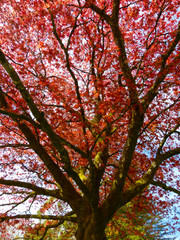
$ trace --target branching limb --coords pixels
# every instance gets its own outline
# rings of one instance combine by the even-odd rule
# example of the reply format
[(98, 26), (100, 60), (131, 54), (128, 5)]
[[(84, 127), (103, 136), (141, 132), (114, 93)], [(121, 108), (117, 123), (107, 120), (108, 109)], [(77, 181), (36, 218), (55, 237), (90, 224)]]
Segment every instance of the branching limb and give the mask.
[[(32, 148), (38, 155), (40, 158), (44, 163), (62, 189), (62, 196), (65, 197), (68, 195), (68, 199), (65, 201), (69, 202), (70, 201), (74, 206), (75, 202), (74, 200), (73, 200), (76, 196), (78, 200), (80, 198), (80, 194), (76, 191), (70, 182), (65, 176), (62, 171), (57, 165), (46, 151), (43, 146), (39, 143), (31, 130), (25, 123), (18, 123), (20, 129), (26, 137)], [(62, 160), (62, 154), (61, 156), (62, 162), (65, 163), (65, 169), (69, 176), (72, 177), (77, 184), (81, 190), (87, 197), (89, 200), (91, 197), (89, 191), (87, 187), (80, 178), (77, 172), (74, 171), (71, 166), (69, 156), (65, 154), (68, 154), (66, 149)], [(69, 192), (73, 195), (69, 199)], [(67, 194), (67, 189), (69, 189), (68, 193)]]
[[(1, 64), (9, 75), (16, 87), (20, 92), (23, 98), (26, 102), (35, 118), (40, 123), (41, 127), (47, 134), (52, 142), (59, 153), (61, 157), (62, 161), (70, 171), (68, 171), (72, 177), (77, 183), (82, 190), (88, 196), (86, 187), (79, 177), (77, 173), (71, 170), (72, 169), (70, 161), (68, 152), (61, 142), (59, 137), (53, 130), (45, 118), (44, 113), (40, 112), (33, 100), (28, 91), (23, 84), (17, 73), (11, 64), (7, 60), (4, 54), (0, 48), (0, 62)], [(79, 199), (80, 196), (70, 182), (48, 154), (43, 147), (39, 143), (29, 127), (24, 123), (20, 123), (16, 117), (12, 117), (14, 121), (18, 123), (20, 129), (32, 147), (34, 151), (38, 154), (57, 182), (62, 188), (64, 197), (67, 197), (67, 202), (71, 201), (72, 205), (71, 206), (75, 204), (75, 201), (71, 200), (74, 198)], [(70, 197), (71, 193), (73, 195)], [(69, 189), (69, 191), (66, 190)]]
[(33, 114), (37, 120), (37, 121), (41, 119), (41, 114), (38, 109), (33, 100), (28, 91), (23, 84), (18, 75), (13, 67), (7, 60), (4, 54), (0, 48), (0, 62), (1, 64), (4, 68), (12, 80), (16, 87), (20, 92), (23, 98), (26, 102), (30, 108)]
[(71, 216), (73, 215), (73, 212), (70, 212), (68, 213), (64, 216), (62, 216), (62, 219), (57, 222), (49, 224), (45, 227), (45, 230), (43, 236), (39, 239), (42, 240), (43, 240), (46, 235), (46, 234), (49, 229), (56, 228), (61, 225), (66, 221), (69, 221), (75, 223), (77, 222), (77, 218), (75, 216)]
[[(161, 142), (157, 151), (157, 155), (159, 155), (162, 151), (163, 147), (165, 144), (167, 140), (172, 134), (176, 132), (176, 131), (180, 126), (180, 120), (175, 126), (174, 128), (170, 130), (167, 134), (164, 135), (164, 137)], [(166, 154), (165, 152), (164, 154)]]
[(17, 118), (16, 119), (28, 121), (30, 123), (35, 127), (39, 128), (39, 129), (41, 128), (40, 124), (39, 124), (33, 120), (30, 116), (26, 116), (23, 114), (19, 114), (12, 112), (6, 110), (0, 109), (0, 113), (7, 116), (11, 117), (13, 119)]
[[(30, 169), (22, 163), (18, 163), (22, 165), (21, 166), (29, 172), (32, 173), (36, 174), (38, 178), (39, 179), (46, 183), (56, 185), (53, 181), (47, 180), (43, 178), (43, 173), (39, 173), (39, 172), (32, 169)], [(44, 173), (46, 170), (45, 168)]]
[(87, 6), (90, 8), (105, 20), (108, 22), (112, 21), (111, 20), (111, 17), (107, 14), (106, 14), (105, 10), (100, 8), (93, 4), (90, 4), (90, 6)]
[(12, 211), (12, 210), (16, 208), (22, 204), (24, 203), (31, 198), (33, 198), (33, 201), (30, 206), (31, 206), (34, 201), (36, 197), (36, 193), (35, 192), (31, 192), (29, 193), (28, 194), (28, 195), (22, 199), (22, 200), (18, 202), (14, 202), (5, 204), (1, 204), (0, 206), (13, 206), (8, 210), (7, 210), (5, 214), (7, 214)]
[[(30, 123), (35, 127), (39, 129), (42, 129), (43, 130), (42, 126), (36, 122), (31, 118), (28, 116), (23, 115), (25, 114), (17, 114), (9, 111), (3, 110), (5, 109), (0, 109), (0, 113), (7, 116), (12, 117), (10, 118), (15, 119), (24, 120)], [(85, 153), (79, 148), (75, 146), (69, 142), (62, 138), (57, 135), (56, 134), (56, 139), (57, 137), (59, 141), (63, 144), (69, 147), (75, 151), (76, 152), (80, 154), (84, 157), (86, 157), (86, 153)]]
[(115, 9), (115, 7), (117, 8), (117, 4), (119, 7), (119, 0), (114, 0), (114, 6), (113, 4), (114, 9), (113, 16), (111, 17), (105, 13), (106, 12), (93, 4), (90, 5), (90, 8), (95, 12), (103, 19), (108, 23), (111, 28), (113, 35), (115, 43), (119, 50), (119, 64), (122, 70), (123, 74), (125, 78), (126, 84), (128, 88), (130, 98), (132, 105), (136, 110), (137, 111), (142, 111), (141, 107), (141, 103), (140, 103), (136, 86), (135, 81), (135, 79), (132, 74), (128, 62), (125, 46), (124, 38), (119, 26), (118, 20), (119, 8)]
[(180, 154), (180, 147), (176, 147), (178, 148), (175, 148), (166, 152), (162, 153), (157, 156), (157, 161), (159, 166), (164, 160), (165, 160), (176, 155)]
[(139, 134), (139, 136), (143, 134), (145, 131), (153, 122), (154, 121), (163, 113), (170, 109), (172, 107), (177, 103), (180, 101), (180, 96), (173, 102), (175, 103), (173, 103), (164, 109), (163, 109), (153, 118), (151, 120), (141, 131)]
[[(17, 62), (9, 56), (6, 57), (10, 60), (12, 61), (10, 62), (14, 62), (13, 63), (22, 67), (35, 77), (38, 77), (37, 74), (34, 73), (30, 70), (23, 64)], [(27, 54), (28, 54), (28, 53), (27, 52)]]
[[(148, 35), (146, 41), (146, 50), (149, 50), (153, 45), (156, 39), (157, 35), (157, 26), (161, 16), (165, 8), (164, 6), (166, 1), (167, 0), (164, 0), (160, 8), (160, 10), (157, 17), (155, 24), (155, 25), (151, 31)], [(154, 38), (148, 46), (148, 43), (149, 38), (153, 32), (154, 31), (155, 31), (155, 35)]]
[(65, 220), (60, 220), (60, 221), (50, 224), (48, 224), (45, 228), (45, 229), (43, 236), (38, 240), (43, 240), (46, 235), (48, 230), (54, 228), (56, 228), (64, 223)]
[(156, 79), (153, 85), (147, 93), (142, 100), (142, 103), (145, 111), (147, 109), (149, 105), (153, 100), (156, 95), (157, 95), (160, 84), (163, 82), (169, 72), (170, 66), (166, 65), (167, 60), (172, 53), (174, 51), (180, 40), (180, 25), (179, 23), (177, 30), (176, 36), (175, 38), (172, 42), (169, 48), (161, 57), (162, 58), (161, 67)]
[(16, 87), (20, 92), (24, 100), (25, 100), (31, 111), (34, 116), (39, 123), (38, 125), (37, 123), (23, 115), (22, 116), (17, 115), (14, 113), (8, 112), (3, 110), (2, 109), (0, 113), (3, 113), (10, 116), (13, 120), (19, 119), (23, 118), (24, 120), (28, 121), (32, 124), (36, 124), (37, 126), (36, 127), (40, 128), (44, 131), (45, 131), (60, 154), (62, 159), (65, 162), (67, 162), (69, 158), (68, 152), (67, 151), (63, 145), (65, 142), (74, 150), (80, 152), (84, 155), (86, 154), (78, 148), (69, 143), (61, 138), (56, 134), (48, 123), (44, 116), (44, 113), (39, 111), (28, 91), (23, 84), (21, 80), (13, 67), (7, 60), (4, 54), (0, 48), (0, 62), (4, 68), (11, 78)]
[(172, 53), (175, 49), (180, 40), (180, 21), (177, 29), (177, 31), (176, 36), (174, 40), (172, 42), (169, 48), (165, 53), (166, 54), (162, 54), (161, 58), (162, 57), (161, 69), (165, 67), (166, 63), (167, 60)]
[[(50, 13), (53, 30), (54, 35), (56, 38), (61, 47), (64, 52), (66, 60), (66, 65), (67, 69), (69, 72), (73, 80), (74, 80), (75, 86), (76, 91), (77, 99), (80, 105), (81, 117), (82, 117), (83, 125), (86, 124), (86, 120), (85, 113), (84, 109), (82, 105), (82, 101), (80, 92), (79, 88), (78, 81), (70, 65), (71, 65), (70, 63), (68, 49), (73, 32), (74, 33), (76, 26), (77, 19), (80, 13), (78, 13), (78, 14), (75, 19), (75, 23), (73, 28), (70, 34), (68, 41), (67, 47), (66, 48), (62, 41), (57, 32), (54, 16), (50, 8), (48, 7), (47, 9), (49, 12)], [(85, 126), (83, 126), (84, 135), (86, 135), (86, 133)], [(80, 12), (83, 10), (81, 8)], [(47, 2), (46, 0), (43, 1)]]

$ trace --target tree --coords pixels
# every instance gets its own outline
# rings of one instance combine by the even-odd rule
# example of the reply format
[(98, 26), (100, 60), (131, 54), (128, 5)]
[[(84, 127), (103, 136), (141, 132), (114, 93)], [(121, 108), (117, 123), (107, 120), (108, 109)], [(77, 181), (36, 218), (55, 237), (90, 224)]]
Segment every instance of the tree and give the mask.
[[(26, 219), (45, 219), (49, 221), (41, 236), (51, 227), (61, 225), (64, 221), (77, 222), (76, 240), (106, 240), (105, 228), (116, 212), (135, 198), (153, 199), (158, 192), (161, 197), (168, 190), (180, 195), (179, 182), (175, 180), (179, 167), (178, 156), (180, 152), (179, 141), (179, 128), (180, 124), (178, 112), (179, 99), (178, 92), (180, 74), (179, 55), (180, 26), (178, 22), (179, 16), (179, 0), (143, 0), (139, 1), (99, 0), (94, 1), (76, 0), (22, 0), (2, 0), (0, 4), (1, 49), (0, 54), (0, 81), (1, 85), (0, 92), (1, 135), (0, 141), (1, 155), (1, 199), (8, 202), (1, 216), (2, 226), (6, 226), (5, 222)], [(23, 203), (24, 212), (16, 209)], [(66, 204), (64, 210), (60, 207), (61, 203)], [(40, 208), (37, 213), (31, 213)]]

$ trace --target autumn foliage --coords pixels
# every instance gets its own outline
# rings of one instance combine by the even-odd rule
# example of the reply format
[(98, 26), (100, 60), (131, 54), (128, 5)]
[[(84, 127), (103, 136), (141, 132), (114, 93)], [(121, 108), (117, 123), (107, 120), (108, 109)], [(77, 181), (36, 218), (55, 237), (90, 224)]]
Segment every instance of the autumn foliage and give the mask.
[[(179, 97), (180, 75), (180, 22), (179, 0), (142, 0), (138, 1), (100, 0), (93, 1), (77, 0), (1, 0), (0, 7), (0, 158), (1, 212), (0, 216), (2, 229), (6, 232), (6, 226), (16, 223), (21, 230), (32, 219), (39, 219), (40, 223), (34, 228), (29, 228), (30, 232), (35, 231), (42, 240), (50, 228), (58, 227), (66, 221), (77, 224), (77, 231), (75, 235), (77, 240), (106, 240), (105, 228), (116, 212), (134, 199), (134, 206), (138, 208), (144, 200), (149, 201), (149, 214), (157, 207), (161, 209), (162, 205), (152, 204), (158, 196), (162, 197), (167, 192), (171, 191), (180, 196), (180, 185), (177, 175), (179, 170), (180, 138)], [(169, 202), (163, 200), (163, 209)]]

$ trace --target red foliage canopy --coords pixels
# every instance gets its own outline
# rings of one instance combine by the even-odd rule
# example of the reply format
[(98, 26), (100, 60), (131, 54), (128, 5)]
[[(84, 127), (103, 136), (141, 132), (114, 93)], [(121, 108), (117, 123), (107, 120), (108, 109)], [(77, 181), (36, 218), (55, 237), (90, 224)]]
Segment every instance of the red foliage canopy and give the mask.
[[(1, 171), (0, 180), (2, 197), (9, 195), (13, 207), (1, 216), (2, 221), (17, 218), (36, 218), (56, 220), (62, 222), (63, 220), (78, 221), (77, 239), (105, 239), (104, 230), (107, 224), (117, 210), (140, 194), (152, 200), (153, 192), (149, 185), (158, 186), (162, 189), (172, 191), (180, 195), (179, 186), (176, 176), (179, 166), (178, 154), (180, 154), (179, 139), (179, 130), (180, 124), (178, 108), (180, 99), (179, 95), (180, 75), (180, 49), (179, 0), (142, 0), (138, 1), (100, 0), (95, 1), (73, 0), (0, 0), (0, 26), (1, 32), (0, 47), (0, 125)], [(44, 211), (51, 206), (57, 206), (57, 202), (62, 201), (74, 211), (61, 217), (62, 210), (54, 209), (54, 215), (17, 214), (16, 207), (25, 202), (39, 206), (47, 198), (51, 200), (44, 205)]]

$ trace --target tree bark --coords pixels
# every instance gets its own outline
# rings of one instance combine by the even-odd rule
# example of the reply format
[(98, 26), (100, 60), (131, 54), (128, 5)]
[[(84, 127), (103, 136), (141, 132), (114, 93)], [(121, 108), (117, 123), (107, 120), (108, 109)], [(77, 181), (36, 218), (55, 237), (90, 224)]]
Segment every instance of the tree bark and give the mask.
[(76, 240), (107, 240), (105, 233), (105, 227), (104, 220), (99, 218), (100, 217), (96, 218), (94, 214), (93, 215), (86, 217), (87, 216), (82, 217), (82, 218), (78, 224), (78, 229), (76, 235)]

